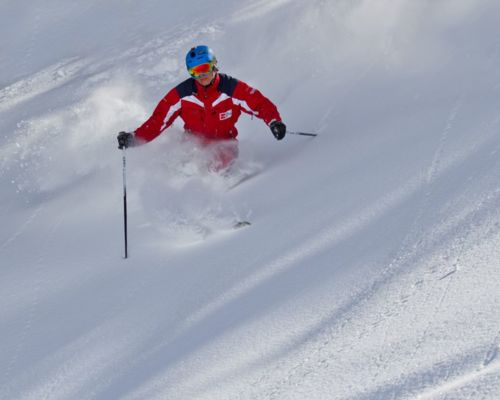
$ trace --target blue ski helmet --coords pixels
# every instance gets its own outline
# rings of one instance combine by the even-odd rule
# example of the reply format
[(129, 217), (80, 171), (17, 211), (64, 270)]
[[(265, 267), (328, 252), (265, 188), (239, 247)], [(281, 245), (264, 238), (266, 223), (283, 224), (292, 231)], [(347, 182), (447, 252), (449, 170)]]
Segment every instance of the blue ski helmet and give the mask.
[(217, 61), (215, 56), (212, 50), (208, 46), (202, 45), (194, 47), (189, 50), (186, 56), (186, 66), (189, 71), (192, 68), (201, 64), (210, 63), (216, 63)]

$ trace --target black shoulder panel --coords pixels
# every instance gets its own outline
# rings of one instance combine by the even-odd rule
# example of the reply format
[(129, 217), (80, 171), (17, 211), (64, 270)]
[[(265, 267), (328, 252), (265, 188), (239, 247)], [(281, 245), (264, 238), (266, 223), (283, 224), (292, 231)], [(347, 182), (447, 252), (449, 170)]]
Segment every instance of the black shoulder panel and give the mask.
[(196, 92), (196, 87), (195, 82), (193, 78), (189, 78), (176, 86), (176, 89), (178, 94), (181, 98), (189, 96)]
[(220, 79), (220, 81), (218, 87), (219, 92), (224, 93), (231, 97), (233, 94), (238, 82), (238, 80), (228, 75), (219, 73)]

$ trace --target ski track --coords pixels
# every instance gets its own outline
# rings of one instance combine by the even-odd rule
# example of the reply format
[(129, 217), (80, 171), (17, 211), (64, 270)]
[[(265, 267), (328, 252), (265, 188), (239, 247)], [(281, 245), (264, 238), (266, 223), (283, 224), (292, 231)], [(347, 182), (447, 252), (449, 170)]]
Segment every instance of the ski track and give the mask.
[[(459, 111), (463, 104), (465, 96), (460, 95), (453, 106), (448, 117), (439, 142), (426, 173), (424, 183), (427, 189), (424, 193), (419, 207), (410, 229), (403, 240), (398, 253), (382, 273), (381, 277), (374, 282), (370, 288), (358, 293), (356, 301), (337, 315), (337, 320), (343, 320), (342, 327), (351, 320), (349, 315), (356, 309), (367, 303), (380, 289), (384, 285), (391, 281), (398, 274), (403, 272), (400, 268), (407, 266), (425, 240), (422, 224), (422, 220), (431, 202), (434, 183), (438, 176), (439, 170), (446, 146), (447, 140)], [(327, 328), (316, 334), (316, 340), (319, 345), (314, 350), (309, 349), (307, 357), (303, 358), (291, 366), (284, 362), (279, 362), (274, 368), (274, 372), (263, 374), (251, 383), (251, 387), (271, 386), (264, 394), (264, 398), (279, 399), (283, 394), (282, 388), (291, 386), (296, 381), (313, 373), (318, 366), (325, 367), (335, 362), (335, 358), (326, 358), (327, 350), (335, 341), (336, 329)], [(433, 318), (438, 315), (441, 307), (452, 284), (452, 279), (448, 279), (430, 318), (424, 334), (420, 338), (413, 355), (408, 358), (408, 363), (419, 350), (428, 331), (432, 325)], [(380, 325), (389, 318), (394, 318), (393, 312), (380, 314), (375, 325)], [(399, 313), (404, 309), (404, 303), (409, 302), (409, 295), (401, 293), (401, 289), (399, 295), (402, 301)], [(373, 327), (369, 326), (358, 333), (358, 340), (369, 334)], [(344, 351), (355, 351), (355, 348), (342, 348), (336, 350), (337, 356)], [(273, 376), (284, 376), (283, 380), (271, 383)], [(434, 294), (431, 290), (427, 297), (426, 304), (433, 299)], [(237, 398), (246, 398), (244, 392), (240, 392)], [(311, 240), (316, 243), (323, 241), (316, 237)], [(386, 341), (387, 331), (384, 331), (384, 344)], [(463, 246), (466, 241), (461, 240)]]
[(490, 365), (494, 360), (496, 360), (499, 354), (500, 344), (500, 331), (499, 331), (490, 348), (487, 352), (484, 360), (483, 365), (486, 366)]
[[(425, 234), (423, 231), (422, 220), (431, 201), (434, 183), (436, 179), (445, 148), (448, 137), (459, 110), (463, 103), (463, 97), (460, 96), (451, 111), (447, 120), (445, 128), (442, 132), (440, 141), (426, 174), (425, 184), (427, 188), (422, 201), (416, 213), (416, 216), (409, 231), (403, 240), (398, 252), (399, 253), (389, 264), (387, 268), (383, 273), (389, 279), (402, 267), (408, 264), (409, 260), (414, 256), (418, 249), (425, 242)], [(434, 312), (433, 317), (438, 312), (440, 305), (444, 299), (449, 288), (449, 282), (441, 298), (438, 306)], [(408, 298), (400, 292), (401, 298)], [(429, 319), (429, 324), (433, 322)]]
[(385, 399), (397, 400), (432, 399), (438, 396), (441, 396), (475, 382), (486, 376), (491, 375), (495, 376), (500, 368), (500, 361), (487, 366), (479, 365), (478, 362), (482, 353), (481, 349), (477, 349), (471, 353), (463, 355), (462, 359), (455, 359), (448, 362), (442, 362), (426, 368), (409, 373), (404, 379), (400, 379), (383, 386), (362, 393), (358, 395), (343, 397), (343, 399), (356, 400), (371, 400)]
[[(341, 308), (335, 315), (335, 320), (330, 321), (326, 324), (326, 328), (322, 328), (307, 339), (308, 343), (314, 340), (317, 345), (312, 349), (308, 349), (306, 357), (300, 358), (300, 361), (294, 363), (290, 366), (288, 361), (281, 361), (276, 364), (272, 372), (267, 372), (262, 375), (251, 383), (249, 387), (261, 387), (266, 384), (272, 387), (263, 393), (264, 398), (275, 399), (279, 399), (283, 393), (282, 388), (291, 386), (294, 380), (305, 377), (313, 373), (319, 367), (327, 367), (330, 363), (334, 363), (335, 359), (326, 357), (327, 350), (336, 342), (337, 332), (337, 328), (332, 328), (336, 321), (343, 321), (341, 325), (345, 326), (351, 319), (350, 315), (357, 309), (361, 307), (368, 302), (371, 297), (391, 278), (389, 271), (385, 271), (381, 278), (375, 282), (367, 289), (361, 291), (352, 302)], [(311, 244), (311, 248), (316, 250), (316, 252), (321, 251), (323, 243), (326, 237), (332, 238), (332, 233), (329, 231), (327, 235), (321, 234), (310, 239)], [(356, 351), (351, 347), (336, 349), (337, 356), (343, 352)], [(341, 227), (336, 227), (337, 231), (337, 235), (342, 236), (338, 232), (350, 231), (353, 227)], [(357, 335), (361, 338), (370, 332), (371, 327), (368, 327)], [(274, 376), (284, 376), (280, 381), (271, 383)], [(364, 226), (365, 217), (360, 217), (358, 223)], [(237, 398), (246, 399), (245, 392), (240, 393)], [(372, 215), (373, 210), (369, 209), (367, 213), (367, 217)], [(396, 204), (401, 198), (396, 195), (392, 200), (397, 199)], [(381, 203), (389, 207), (386, 201), (381, 201)], [(280, 264), (275, 264), (270, 270), (277, 267)], [(407, 188), (401, 192), (408, 193)], [(290, 257), (291, 260), (297, 257)], [(300, 253), (300, 248), (296, 250)]]
[(16, 240), (23, 235), (26, 230), (30, 227), (41, 212), (44, 208), (44, 204), (40, 204), (34, 211), (16, 231), (7, 239), (0, 246), (0, 252), (5, 250), (7, 248)]
[(12, 84), (0, 90), (0, 112), (10, 111), (14, 107), (20, 104), (59, 87), (67, 83), (73, 79), (80, 76), (83, 69), (89, 64), (88, 60), (77, 58), (71, 58), (57, 63), (46, 68), (30, 76)]
[(231, 19), (233, 23), (238, 22), (244, 22), (253, 19), (261, 17), (285, 5), (292, 0), (257, 0), (250, 4), (242, 7), (236, 12), (232, 15)]
[(35, 5), (32, 10), (33, 14), (35, 15), (31, 33), (30, 38), (28, 43), (28, 47), (23, 60), (21, 68), (25, 71), (28, 71), (30, 66), (30, 61), (33, 57), (34, 50), (36, 46), (36, 41), (39, 36), (40, 32), (40, 23), (41, 19), (40, 12), (40, 7), (37, 5)]
[[(432, 236), (430, 240), (423, 230), (422, 221), (432, 201), (434, 183), (437, 179), (448, 139), (458, 114), (464, 103), (465, 94), (461, 94), (457, 99), (449, 115), (438, 146), (425, 176), (426, 191), (411, 228), (403, 241), (399, 253), (384, 272), (388, 277), (392, 277), (416, 255), (421, 247), (425, 248), (427, 243), (432, 241)], [(427, 325), (417, 342), (412, 354), (408, 356), (403, 370), (411, 372), (410, 363), (422, 350), (422, 346), (430, 331), (435, 320), (438, 316), (456, 276), (461, 255), (465, 250), (467, 238), (472, 232), (473, 227), (469, 224), (467, 229), (454, 240), (453, 253), (454, 261), (449, 260), (455, 268), (436, 280), (440, 281), (447, 279), (442, 289), (437, 302), (435, 300), (436, 293), (429, 288), (421, 308), (429, 309), (425, 306), (430, 304), (432, 310), (430, 316), (426, 313)], [(390, 398), (405, 398), (404, 393), (410, 391), (408, 386), (425, 387), (426, 383), (425, 379), (415, 382), (403, 380), (400, 387), (393, 386)], [(399, 297), (403, 300), (398, 312), (404, 311), (404, 304), (413, 296), (403, 292), (404, 289), (399, 289)], [(421, 281), (414, 282), (414, 290), (418, 289), (426, 279), (424, 270)], [(443, 384), (441, 388), (454, 387), (454, 383), (463, 381), (459, 378), (449, 383)], [(480, 211), (482, 204), (475, 208), (469, 221), (474, 221), (475, 212)], [(382, 314), (382, 319), (376, 323), (381, 324), (389, 315)], [(431, 277), (440, 271), (427, 271)], [(470, 375), (476, 378), (476, 373)], [(443, 380), (447, 380), (446, 373)], [(372, 399), (371, 395), (365, 399)], [(389, 394), (385, 393), (384, 399)], [(384, 337), (388, 336), (386, 331)]]
[(448, 380), (441, 384), (436, 385), (418, 394), (414, 398), (417, 400), (431, 400), (455, 390), (459, 389), (484, 377), (489, 375), (498, 377), (500, 373), (500, 362), (496, 362), (479, 368)]
[[(32, 329), (33, 323), (36, 316), (39, 303), (39, 297), (42, 286), (44, 283), (44, 270), (50, 266), (45, 264), (45, 260), (47, 253), (52, 247), (50, 246), (53, 241), (57, 240), (56, 233), (58, 228), (62, 223), (64, 219), (64, 213), (61, 213), (56, 220), (47, 231), (47, 234), (41, 244), (38, 256), (32, 259), (36, 260), (32, 269), (33, 271), (34, 280), (31, 292), (32, 294), (32, 300), (28, 310), (26, 320), (22, 329), (19, 335), (18, 343), (10, 360), (9, 361), (5, 372), (3, 381), (8, 382), (11, 374), (27, 341), (29, 334)], [(34, 218), (32, 215), (32, 217), (25, 226), (27, 226), (33, 222)], [(41, 206), (34, 215), (39, 213), (42, 209)]]

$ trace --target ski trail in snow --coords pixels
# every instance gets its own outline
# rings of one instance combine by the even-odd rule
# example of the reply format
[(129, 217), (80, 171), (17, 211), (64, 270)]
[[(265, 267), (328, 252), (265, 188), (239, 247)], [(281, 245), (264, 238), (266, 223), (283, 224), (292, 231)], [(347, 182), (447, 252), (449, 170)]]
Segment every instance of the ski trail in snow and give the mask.
[(36, 41), (40, 33), (40, 24), (41, 20), (40, 11), (40, 5), (33, 5), (32, 12), (34, 16), (34, 22), (32, 26), (31, 34), (29, 38), (28, 46), (22, 63), (22, 70), (28, 71), (31, 59), (33, 58), (33, 54), (35, 50), (36, 45)]
[(452, 391), (453, 390), (458, 389), (477, 380), (486, 376), (497, 376), (500, 372), (500, 362), (496, 362), (485, 367), (482, 367), (472, 372), (463, 375), (453, 379), (441, 385), (439, 385), (421, 393), (416, 396), (415, 399), (420, 400), (430, 400), (436, 397), (436, 396), (440, 396)]
[(420, 205), (409, 230), (402, 242), (396, 255), (388, 265), (383, 274), (389, 276), (391, 275), (402, 266), (406, 265), (411, 256), (415, 253), (425, 240), (421, 231), (422, 220), (430, 204), (433, 191), (433, 185), (437, 177), (439, 168), (442, 160), (447, 140), (458, 112), (463, 103), (463, 94), (456, 101), (448, 117), (437, 148), (434, 153), (429, 167), (425, 175), (424, 183), (427, 187)]
[[(442, 160), (447, 141), (459, 111), (463, 104), (465, 95), (463, 93), (456, 101), (447, 119), (445, 127), (442, 133), (439, 145), (435, 152), (430, 166), (427, 172), (426, 179), (427, 190), (423, 201), (413, 225), (415, 233), (419, 236), (412, 238), (417, 240), (413, 251), (416, 251), (418, 247), (424, 243), (426, 239), (421, 231), (420, 222), (431, 202), (434, 187), (434, 183), (436, 179)], [(451, 274), (443, 289), (438, 301), (434, 307), (432, 314), (428, 320), (427, 325), (423, 333), (418, 340), (413, 353), (408, 359), (408, 364), (420, 350), (429, 330), (445, 299), (453, 281), (454, 274)], [(434, 299), (434, 295), (433, 291), (429, 291), (423, 306)], [(401, 249), (404, 251), (404, 247)]]
[(233, 22), (241, 22), (252, 19), (260, 17), (276, 9), (285, 5), (292, 0), (260, 0), (243, 7), (233, 14), (231, 20)]
[(80, 74), (81, 70), (88, 64), (88, 61), (77, 58), (70, 58), (50, 66), (36, 73), (31, 76), (14, 83), (0, 90), (0, 112), (5, 111), (19, 104), (63, 85)]
[[(314, 244), (307, 242), (297, 248), (292, 253), (284, 254), (281, 258), (262, 270), (235, 286), (220, 299), (208, 304), (186, 322), (190, 324), (207, 317), (232, 299), (243, 295), (261, 282), (270, 278), (276, 273), (288, 267), (291, 263), (298, 262), (304, 257), (313, 254), (316, 250), (320, 251), (323, 245), (327, 246), (328, 240), (334, 240), (335, 236), (341, 238), (361, 227), (372, 217), (383, 213), (385, 207), (391, 208), (420, 189), (425, 189), (420, 176), (415, 178), (413, 182), (408, 182), (407, 186), (379, 201), (377, 206), (368, 209), (358, 215), (356, 223), (336, 226), (337, 235), (333, 234), (335, 229), (331, 228), (310, 239)], [(267, 383), (273, 387), (276, 393), (281, 393), (279, 388), (285, 385), (296, 377), (311, 374), (317, 366), (311, 359), (317, 359), (320, 365), (328, 365), (332, 360), (322, 355), (334, 341), (334, 332), (322, 331), (315, 335), (321, 338), (317, 340), (318, 346), (304, 358), (291, 366), (286, 362), (280, 362), (275, 365), (276, 371), (289, 371), (283, 381), (271, 383), (272, 377), (282, 373), (265, 373), (251, 383), (251, 387), (261, 387)], [(343, 309), (338, 315), (348, 315), (349, 310), (362, 304), (372, 296), (399, 271), (401, 266), (409, 262), (411, 258), (418, 249), (411, 246), (412, 241), (421, 236), (419, 231), (422, 219), (426, 210), (421, 208), (399, 250), (399, 254), (381, 276), (370, 287), (358, 294), (355, 304)], [(432, 315), (437, 316), (453, 283), (448, 279), (436, 305)], [(453, 248), (457, 250), (457, 261), (465, 245), (469, 230), (459, 237), (459, 240)], [(459, 164), (460, 160), (456, 159), (441, 165), (443, 172)], [(395, 317), (392, 313), (380, 314), (379, 324), (388, 318)], [(428, 175), (431, 185), (438, 179), (436, 170)], [(360, 338), (367, 335), (373, 327), (368, 326), (359, 333)], [(497, 191), (483, 200), (493, 207), (489, 203), (496, 198)], [(445, 141), (441, 140), (441, 144), (435, 154), (443, 154), (443, 148)], [(423, 197), (425, 201), (421, 200), (421, 204), (430, 204), (432, 199)], [(432, 196), (432, 191), (427, 189), (423, 196)], [(432, 293), (426, 297), (426, 303), (433, 300)], [(400, 295), (404, 302), (408, 302), (408, 295)], [(457, 106), (449, 116), (455, 118)], [(487, 205), (480, 203), (476, 208), (481, 209)], [(431, 168), (437, 168), (434, 162)]]
[(485, 359), (483, 363), (484, 366), (487, 366), (493, 362), (498, 356), (500, 348), (500, 333), (499, 331), (492, 345), (488, 351), (485, 357)]
[(334, 246), (334, 244), (343, 239), (352, 235), (364, 226), (368, 221), (394, 207), (410, 195), (415, 189), (416, 182), (409, 182), (408, 184), (389, 194), (379, 201), (377, 205), (373, 207), (369, 207), (361, 212), (354, 218), (349, 218), (341, 224), (333, 227), (329, 227), (300, 245), (265, 265), (254, 274), (245, 280), (236, 285), (230, 290), (222, 295), (219, 299), (208, 304), (187, 320), (188, 325), (194, 324), (220, 309), (227, 303), (233, 301), (288, 268), (290, 265), (298, 263), (328, 247)]
[[(95, 327), (90, 331), (72, 341), (42, 362), (44, 368), (40, 368), (45, 379), (39, 379), (34, 387), (29, 388), (17, 399), (22, 400), (57, 399), (93, 399), (100, 398), (99, 393), (108, 386), (112, 376), (120, 373), (129, 360), (131, 351), (139, 351), (136, 347), (143, 334), (142, 329), (131, 327), (127, 317), (121, 315), (110, 317), (105, 324)], [(116, 335), (117, 330), (122, 334)]]
[[(451, 111), (447, 120), (445, 128), (442, 133), (440, 142), (427, 173), (427, 177), (426, 181), (429, 185), (434, 182), (440, 166), (442, 160), (445, 147), (450, 133), (454, 125), (457, 116), (460, 109), (463, 105), (465, 97), (465, 94), (461, 94), (455, 103)], [(427, 202), (429, 201), (428, 197), (432, 194), (431, 190), (432, 188), (431, 186), (426, 194), (426, 198)]]
[[(64, 214), (61, 213), (56, 220), (48, 230), (39, 252), (38, 257), (34, 258), (35, 262), (32, 273), (34, 277), (31, 292), (32, 298), (24, 325), (19, 335), (18, 343), (8, 364), (5, 372), (3, 381), (8, 382), (11, 374), (25, 345), (33, 325), (40, 299), (40, 293), (44, 279), (43, 274), (46, 267), (45, 260), (47, 253), (52, 247), (51, 243), (55, 240), (55, 235), (64, 218)], [(33, 215), (25, 226), (28, 226), (34, 219)], [(42, 207), (37, 208), (36, 216), (41, 211)]]
[[(404, 263), (408, 256), (421, 245), (423, 240), (421, 229), (421, 221), (430, 203), (433, 191), (433, 185), (436, 179), (442, 160), (447, 140), (458, 112), (463, 103), (463, 96), (460, 96), (454, 105), (448, 117), (444, 130), (442, 131), (440, 141), (437, 148), (434, 153), (429, 167), (426, 172), (424, 182), (427, 187), (426, 191), (416, 214), (410, 230), (406, 236), (400, 248), (400, 253), (389, 266), (391, 270), (391, 266)], [(413, 247), (412, 251), (408, 252), (409, 247)], [(413, 246), (410, 244), (413, 242)]]
[(25, 220), (25, 221), (11, 236), (0, 245), (0, 252), (3, 251), (10, 245), (25, 232), (37, 217), (43, 209), (45, 205), (41, 204), (30, 216), (30, 217)]
[[(374, 218), (393, 208), (417, 190), (419, 183), (418, 178), (384, 197), (373, 207), (369, 207), (361, 212), (354, 218), (350, 218), (335, 227), (329, 227), (292, 250), (263, 266), (260, 270), (225, 293), (219, 298), (209, 303), (187, 319), (184, 326), (180, 327), (179, 335), (200, 321), (209, 318), (209, 315), (214, 314), (226, 304), (244, 295), (259, 285), (275, 276), (289, 267), (293, 264), (301, 262), (326, 248), (334, 246), (335, 243), (353, 235)], [(281, 393), (281, 388), (297, 374), (307, 375), (317, 365), (310, 365), (310, 359), (315, 355), (320, 355), (326, 347), (330, 345), (333, 340), (328, 334), (328, 338), (318, 341), (319, 345), (313, 353), (290, 366), (287, 362), (280, 362), (275, 367), (276, 371), (287, 370), (285, 381), (272, 382), (270, 391), (266, 392), (269, 398), (280, 398), (275, 393)], [(264, 373), (251, 384), (252, 387), (260, 387), (265, 382), (269, 382), (275, 374)], [(369, 297), (381, 283), (377, 282), (372, 286), (358, 295), (359, 303)], [(244, 393), (240, 393), (238, 398), (244, 398)], [(348, 310), (344, 310), (339, 314), (344, 314)]]
[[(359, 303), (366, 300), (374, 294), (381, 285), (389, 280), (403, 266), (409, 261), (413, 254), (424, 241), (421, 230), (422, 220), (431, 201), (433, 192), (433, 187), (441, 167), (445, 169), (450, 166), (442, 166), (442, 160), (447, 141), (455, 120), (464, 100), (464, 96), (460, 95), (455, 103), (448, 117), (437, 148), (434, 153), (429, 167), (426, 172), (424, 181), (416, 179), (421, 182), (409, 183), (407, 188), (402, 190), (400, 194), (392, 196), (392, 200), (385, 200), (381, 202), (390, 208), (403, 198), (408, 196), (424, 183), (427, 187), (420, 205), (409, 231), (403, 240), (398, 253), (383, 272), (381, 277), (369, 288), (358, 294)], [(265, 394), (271, 398), (279, 398), (282, 387), (290, 383), (295, 375), (305, 376), (312, 372), (316, 365), (310, 365), (312, 358), (318, 359), (320, 363), (328, 363), (328, 359), (320, 356), (333, 340), (327, 332), (328, 338), (323, 338), (313, 354), (290, 366), (277, 364), (276, 371), (288, 370), (283, 379), (273, 384)], [(432, 315), (436, 315), (445, 299), (451, 285), (450, 279), (446, 285)], [(269, 384), (269, 377), (277, 375), (273, 373), (263, 375), (253, 382), (252, 386), (262, 386), (266, 380)], [(367, 334), (371, 327), (367, 327), (360, 335), (361, 337)], [(380, 323), (391, 315), (381, 315)], [(320, 248), (323, 240), (314, 238)], [(359, 220), (366, 220), (362, 212)]]

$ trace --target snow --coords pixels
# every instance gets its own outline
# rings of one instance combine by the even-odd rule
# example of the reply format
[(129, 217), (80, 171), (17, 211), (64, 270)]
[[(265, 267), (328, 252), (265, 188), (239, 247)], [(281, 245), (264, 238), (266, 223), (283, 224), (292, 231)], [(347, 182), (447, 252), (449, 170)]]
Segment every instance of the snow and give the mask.
[[(225, 0), (180, 2), (168, 1), (32, 1), (29, 8), (24, 2), (3, 0), (0, 21), (2, 53), (0, 60), (0, 399), (413, 399), (496, 400), (500, 391), (500, 102), (499, 5), (494, 0), (390, 1), (357, 1)], [(187, 49), (198, 43), (209, 44), (217, 54), (222, 71), (253, 84), (275, 102), (290, 130), (319, 133), (318, 138), (290, 135), (278, 143), (261, 121), (244, 117), (240, 120), (240, 157), (229, 178), (207, 168), (207, 153), (196, 143), (184, 139), (179, 123), (149, 145), (126, 151), (129, 224), (129, 259), (123, 259), (122, 154), (117, 148), (116, 134), (140, 125), (166, 91), (187, 76), (182, 62)], [(235, 221), (249, 219), (253, 225), (232, 230)]]

